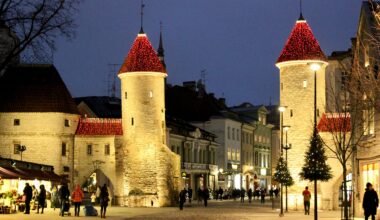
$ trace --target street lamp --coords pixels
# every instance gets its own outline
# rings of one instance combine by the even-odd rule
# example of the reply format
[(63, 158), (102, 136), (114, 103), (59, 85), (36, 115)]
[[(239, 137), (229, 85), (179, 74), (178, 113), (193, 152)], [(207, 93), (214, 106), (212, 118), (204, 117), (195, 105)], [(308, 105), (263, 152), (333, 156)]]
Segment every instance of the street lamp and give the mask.
[[(291, 150), (291, 144), (288, 145), (288, 131), (290, 127), (291, 126), (285, 125), (284, 124), (283, 128), (285, 131), (286, 136), (285, 141), (285, 146), (283, 148), (285, 151), (285, 156), (286, 166), (288, 169), (288, 165), (287, 152), (290, 148)], [(285, 186), (285, 212), (288, 212), (288, 188), (289, 187)]]
[[(317, 106), (316, 108), (317, 102), (317, 79), (316, 74), (317, 76), (317, 72), (321, 67), (321, 63), (319, 62), (314, 62), (312, 63), (308, 63), (308, 66), (309, 64), (311, 70), (314, 71), (314, 119), (313, 136), (313, 140), (316, 140), (317, 136)], [(317, 182), (315, 179), (314, 184), (314, 208), (314, 219), (318, 219), (317, 204)], [(316, 141), (312, 141), (312, 144), (316, 144)], [(315, 147), (317, 146), (312, 146)]]
[[(280, 111), (280, 133), (281, 131), (280, 137), (280, 141), (281, 155), (282, 157), (283, 151), (283, 114), (285, 111), (287, 107), (285, 106), (279, 106), (278, 110)], [(280, 212), (279, 216), (281, 217), (284, 216), (283, 211), (283, 185), (281, 182), (280, 191)]]

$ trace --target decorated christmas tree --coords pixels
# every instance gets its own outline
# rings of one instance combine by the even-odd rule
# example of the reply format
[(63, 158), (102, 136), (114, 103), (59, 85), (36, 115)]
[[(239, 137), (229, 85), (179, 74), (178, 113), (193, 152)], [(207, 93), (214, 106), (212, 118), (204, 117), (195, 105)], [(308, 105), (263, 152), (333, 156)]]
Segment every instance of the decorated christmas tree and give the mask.
[(332, 178), (331, 167), (327, 163), (327, 157), (325, 154), (325, 150), (321, 139), (316, 130), (315, 133), (311, 139), (310, 144), (309, 150), (305, 153), (305, 162), (300, 173), (301, 178), (311, 181), (327, 181)]
[(274, 180), (280, 183), (284, 186), (290, 186), (294, 183), (286, 164), (286, 163), (281, 155), (281, 157), (279, 159), (274, 176)]

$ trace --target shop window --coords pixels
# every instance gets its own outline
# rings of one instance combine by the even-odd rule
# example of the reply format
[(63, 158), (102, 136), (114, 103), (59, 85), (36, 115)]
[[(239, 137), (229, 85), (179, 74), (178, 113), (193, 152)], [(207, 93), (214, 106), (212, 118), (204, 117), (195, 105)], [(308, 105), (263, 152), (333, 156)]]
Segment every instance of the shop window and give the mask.
[(19, 126), (20, 124), (20, 119), (14, 119), (14, 126)]
[(364, 185), (369, 182), (372, 184), (375, 190), (379, 190), (379, 164), (377, 163), (369, 163), (371, 164), (366, 164), (362, 166), (362, 173), (363, 183)]
[(106, 144), (104, 150), (105, 155), (110, 155), (110, 145), (108, 144)]
[(88, 145), (87, 146), (87, 155), (92, 155), (92, 145), (90, 144)]
[(62, 156), (66, 156), (67, 148), (67, 144), (63, 142), (62, 141), (61, 150), (61, 154)]

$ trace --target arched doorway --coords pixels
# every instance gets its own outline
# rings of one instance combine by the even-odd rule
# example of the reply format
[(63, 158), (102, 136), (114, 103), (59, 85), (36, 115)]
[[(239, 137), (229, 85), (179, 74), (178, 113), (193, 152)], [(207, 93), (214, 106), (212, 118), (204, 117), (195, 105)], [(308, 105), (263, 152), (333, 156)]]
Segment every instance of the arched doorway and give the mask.
[(91, 194), (94, 193), (96, 194), (97, 189), (101, 187), (105, 184), (107, 185), (109, 194), (112, 202), (112, 198), (114, 194), (114, 185), (112, 181), (109, 178), (102, 170), (98, 169), (96, 169), (87, 177), (85, 181), (82, 185), (82, 188), (86, 190)]

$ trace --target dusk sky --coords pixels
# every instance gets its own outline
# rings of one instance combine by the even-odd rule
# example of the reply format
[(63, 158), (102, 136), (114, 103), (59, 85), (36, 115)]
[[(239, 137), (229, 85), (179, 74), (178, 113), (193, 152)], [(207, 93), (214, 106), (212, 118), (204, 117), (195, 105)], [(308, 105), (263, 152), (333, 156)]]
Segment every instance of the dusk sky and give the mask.
[[(217, 97), (226, 97), (228, 106), (237, 105), (246, 101), (256, 104), (268, 104), (271, 96), (273, 105), (279, 101), (279, 71), (274, 65), (299, 15), (299, 0), (278, 0), (270, 1), (248, 0), (144, 0), (144, 30), (157, 50), (160, 30), (160, 20), (163, 24), (163, 37), (169, 84), (180, 84), (184, 81), (197, 80), (201, 78), (201, 70), (206, 69), (206, 91), (215, 93)], [(140, 29), (140, 0), (86, 0), (81, 4), (76, 20), (78, 26), (76, 39), (69, 42), (62, 39), (57, 40), (57, 51), (54, 56), (54, 62), (70, 91), (73, 97), (107, 95), (107, 81), (111, 72), (110, 64), (119, 64), (112, 75), (116, 77), (117, 87), (119, 88), (120, 82), (116, 75)], [(303, 14), (326, 55), (330, 55), (332, 51), (348, 49), (351, 45), (350, 39), (355, 36), (358, 24), (361, 2), (356, 0), (311, 0), (303, 2)], [(118, 89), (116, 95), (120, 96)]]

